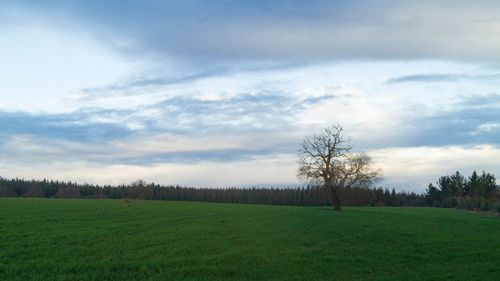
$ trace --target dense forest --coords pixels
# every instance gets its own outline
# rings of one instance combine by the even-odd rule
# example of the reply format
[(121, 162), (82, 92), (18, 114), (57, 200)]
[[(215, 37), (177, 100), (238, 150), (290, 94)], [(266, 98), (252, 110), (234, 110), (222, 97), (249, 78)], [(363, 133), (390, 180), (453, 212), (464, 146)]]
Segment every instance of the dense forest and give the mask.
[[(107, 185), (103, 186), (88, 184), (78, 184), (70, 182), (65, 182), (44, 180), (40, 181), (32, 180), (0, 178), (0, 196), (11, 197), (77, 198), (101, 198), (120, 199), (124, 198), (133, 199), (155, 200), (198, 201), (229, 203), (262, 204), (315, 206), (330, 205), (330, 196), (324, 188), (313, 186), (308, 186), (297, 188), (198, 188), (175, 186), (163, 186), (152, 183), (147, 183), (141, 180), (128, 185), (112, 186)], [(424, 206), (426, 201), (424, 195), (379, 188), (372, 189), (368, 188), (352, 188), (343, 192), (343, 204), (351, 206)]]
[[(331, 197), (328, 190), (320, 186), (307, 186), (295, 188), (199, 188), (176, 186), (164, 186), (139, 180), (127, 185), (112, 186), (108, 185), (80, 184), (69, 182), (46, 180), (9, 179), (0, 177), (0, 197), (31, 197), (54, 198), (132, 199), (153, 200), (192, 201), (228, 203), (259, 204), (309, 206), (322, 206), (331, 204)], [(426, 206), (451, 208), (456, 207), (471, 210), (491, 211), (500, 212), (500, 191), (494, 175), (486, 172), (479, 174), (474, 171), (470, 177), (466, 178), (459, 173), (439, 178), (436, 185), (430, 184), (425, 194), (419, 194), (412, 192), (398, 192), (394, 189), (374, 188), (351, 188), (342, 190), (342, 203), (347, 206)]]
[(436, 185), (429, 184), (426, 194), (426, 204), (430, 206), (441, 207), (457, 207), (472, 210), (493, 211), (500, 212), (500, 190), (496, 183), (496, 179), (494, 175), (483, 171), (480, 175), (475, 170), (470, 177), (466, 178), (457, 171), (456, 174), (440, 177)]

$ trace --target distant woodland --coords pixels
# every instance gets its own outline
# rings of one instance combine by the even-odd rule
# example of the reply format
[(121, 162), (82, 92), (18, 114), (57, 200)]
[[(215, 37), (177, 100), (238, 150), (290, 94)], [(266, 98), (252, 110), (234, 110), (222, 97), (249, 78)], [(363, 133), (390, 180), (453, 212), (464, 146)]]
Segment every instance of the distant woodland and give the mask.
[[(73, 198), (122, 199), (189, 201), (197, 201), (227, 203), (260, 204), (313, 206), (331, 205), (330, 196), (326, 188), (315, 186), (307, 186), (299, 188), (198, 188), (175, 186), (164, 186), (139, 180), (128, 185), (112, 186), (107, 185), (79, 184), (71, 182), (67, 182), (44, 180), (38, 181), (32, 180), (0, 178), (0, 196), (7, 197)], [(343, 204), (350, 206), (425, 206), (426, 202), (424, 195), (411, 192), (397, 192), (393, 189), (373, 188), (354, 188), (343, 190)]]
[[(79, 184), (71, 182), (67, 182), (47, 180), (33, 180), (0, 178), (0, 197), (29, 197), (54, 198), (123, 199), (160, 200), (183, 201), (194, 201), (228, 203), (315, 206), (331, 205), (331, 197), (328, 189), (321, 186), (315, 186), (311, 185), (298, 188), (199, 188), (176, 186), (164, 186), (139, 180), (127, 185), (112, 186), (108, 185)], [(436, 185), (430, 184), (425, 194), (392, 190), (381, 188), (352, 187), (341, 191), (344, 205), (349, 206), (413, 206), (454, 207), (475, 210), (500, 212), (500, 190), (496, 183), (495, 176), (489, 173), (479, 174), (475, 172), (467, 179), (458, 172), (452, 175), (440, 177)]]

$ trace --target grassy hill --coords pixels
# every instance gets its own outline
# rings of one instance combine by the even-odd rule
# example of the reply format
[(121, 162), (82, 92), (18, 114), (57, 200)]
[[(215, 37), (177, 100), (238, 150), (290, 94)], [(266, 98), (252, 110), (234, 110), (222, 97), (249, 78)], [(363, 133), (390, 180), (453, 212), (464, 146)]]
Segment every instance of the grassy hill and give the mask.
[(451, 209), (413, 208), (347, 208), (339, 213), (325, 207), (295, 207), (152, 201), (35, 199), (19, 198), (0, 198), (0, 280), (7, 280), (498, 280), (500, 273), (500, 219)]

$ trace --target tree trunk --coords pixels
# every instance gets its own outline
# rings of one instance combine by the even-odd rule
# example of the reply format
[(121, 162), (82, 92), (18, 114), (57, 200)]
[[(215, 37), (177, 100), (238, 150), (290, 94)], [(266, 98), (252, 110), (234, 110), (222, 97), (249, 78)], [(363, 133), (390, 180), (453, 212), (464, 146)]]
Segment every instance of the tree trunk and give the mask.
[(332, 204), (335, 211), (341, 211), (341, 209), (340, 200), (338, 196), (334, 196), (332, 199)]
[(336, 190), (334, 191), (332, 191), (332, 205), (335, 211), (341, 211), (340, 198)]

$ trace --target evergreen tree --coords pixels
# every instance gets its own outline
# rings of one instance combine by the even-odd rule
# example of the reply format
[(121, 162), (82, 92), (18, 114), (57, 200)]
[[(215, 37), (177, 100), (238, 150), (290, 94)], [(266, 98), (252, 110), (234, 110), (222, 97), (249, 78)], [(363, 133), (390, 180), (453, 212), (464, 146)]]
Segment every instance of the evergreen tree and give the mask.
[(427, 204), (431, 206), (435, 206), (442, 201), (442, 191), (433, 185), (431, 184), (430, 183), (426, 191), (426, 195), (425, 197)]
[(478, 176), (476, 171), (474, 170), (471, 176), (470, 176), (466, 185), (466, 195), (468, 195), (473, 197), (477, 195), (478, 194), (476, 194), (479, 188), (480, 183), (479, 176)]

